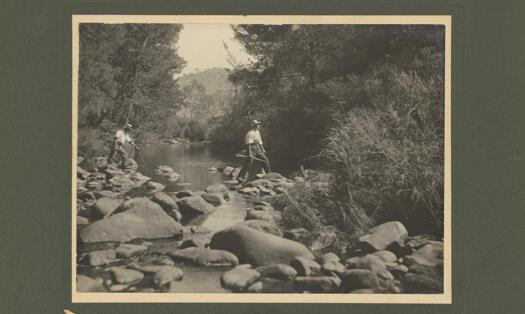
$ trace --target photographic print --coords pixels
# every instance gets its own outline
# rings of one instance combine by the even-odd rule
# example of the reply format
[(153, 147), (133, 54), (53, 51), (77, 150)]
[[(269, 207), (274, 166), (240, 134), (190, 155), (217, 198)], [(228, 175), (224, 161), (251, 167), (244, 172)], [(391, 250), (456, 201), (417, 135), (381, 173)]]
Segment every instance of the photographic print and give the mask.
[(73, 302), (242, 302), (451, 303), (450, 148), (450, 16), (159, 16), (73, 15), (73, 55), (72, 290)]

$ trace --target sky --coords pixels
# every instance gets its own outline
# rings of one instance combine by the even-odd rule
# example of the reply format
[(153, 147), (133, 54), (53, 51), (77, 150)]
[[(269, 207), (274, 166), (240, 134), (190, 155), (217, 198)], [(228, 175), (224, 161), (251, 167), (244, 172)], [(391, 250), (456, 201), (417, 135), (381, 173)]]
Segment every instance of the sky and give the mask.
[(227, 55), (222, 43), (225, 42), (231, 53), (238, 62), (242, 64), (249, 62), (249, 56), (238, 42), (233, 39), (234, 34), (229, 24), (183, 24), (184, 28), (181, 32), (177, 46), (179, 55), (183, 57), (187, 62), (186, 66), (182, 73), (183, 74), (194, 72), (198, 69), (202, 70), (215, 67), (227, 68), (231, 68), (227, 61)]

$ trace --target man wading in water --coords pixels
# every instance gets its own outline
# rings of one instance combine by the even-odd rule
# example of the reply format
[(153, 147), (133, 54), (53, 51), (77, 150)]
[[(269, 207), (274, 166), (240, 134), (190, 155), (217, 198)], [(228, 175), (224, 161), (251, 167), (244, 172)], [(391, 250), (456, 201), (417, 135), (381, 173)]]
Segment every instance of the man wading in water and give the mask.
[(259, 130), (261, 122), (256, 120), (252, 120), (250, 129), (247, 133), (245, 137), (245, 143), (247, 146), (248, 155), (245, 162), (240, 171), (236, 179), (240, 182), (244, 182), (244, 177), (247, 172), (252, 165), (254, 160), (260, 161), (266, 173), (270, 173), (270, 165), (268, 157), (266, 152), (263, 146), (261, 135)]
[(114, 162), (114, 156), (116, 152), (121, 158), (122, 162), (121, 167), (124, 171), (126, 162), (128, 158), (128, 155), (122, 144), (129, 143), (136, 149), (139, 150), (139, 149), (135, 144), (131, 138), (129, 133), (130, 133), (133, 126), (129, 124), (125, 124), (124, 130), (117, 130), (113, 143), (113, 145), (109, 156), (110, 160)]

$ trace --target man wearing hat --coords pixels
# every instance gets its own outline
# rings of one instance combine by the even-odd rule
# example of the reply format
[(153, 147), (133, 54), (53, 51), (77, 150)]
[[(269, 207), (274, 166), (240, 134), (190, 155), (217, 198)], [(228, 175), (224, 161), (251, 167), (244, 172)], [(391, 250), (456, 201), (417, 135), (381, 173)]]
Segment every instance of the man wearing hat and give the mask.
[(263, 163), (263, 167), (266, 173), (270, 172), (270, 165), (269, 160), (266, 154), (267, 154), (263, 146), (261, 135), (259, 129), (261, 124), (262, 123), (256, 120), (252, 120), (250, 129), (247, 133), (245, 137), (245, 144), (247, 145), (248, 157), (246, 160), (237, 177), (238, 181), (244, 181), (244, 177), (246, 173), (252, 164), (255, 159)]
[(130, 137), (130, 133), (132, 128), (132, 124), (125, 124), (124, 130), (117, 130), (115, 136), (110, 154), (110, 160), (113, 161), (114, 156), (115, 152), (121, 157), (122, 161), (121, 167), (125, 170), (125, 164), (128, 158), (128, 155), (122, 144), (129, 143), (138, 150), (138, 148)]

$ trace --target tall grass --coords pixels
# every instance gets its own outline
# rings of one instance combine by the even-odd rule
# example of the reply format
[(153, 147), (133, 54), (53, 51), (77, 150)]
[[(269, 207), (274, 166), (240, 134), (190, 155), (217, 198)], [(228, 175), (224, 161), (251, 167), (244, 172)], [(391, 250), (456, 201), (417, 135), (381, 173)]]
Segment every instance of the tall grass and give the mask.
[[(326, 140), (322, 155), (335, 175), (335, 180), (332, 185), (333, 191), (340, 203), (341, 215), (345, 217), (365, 214), (376, 223), (391, 220), (399, 220), (405, 224), (411, 233), (429, 232), (439, 234), (443, 233), (443, 156), (444, 152), (443, 123), (442, 82), (438, 74), (424, 78), (414, 71), (408, 73), (390, 65), (379, 65), (363, 82), (363, 88), (368, 100), (367, 105), (355, 106), (338, 118), (338, 125), (332, 129)], [(350, 222), (357, 223), (357, 228), (367, 228), (358, 222)]]

